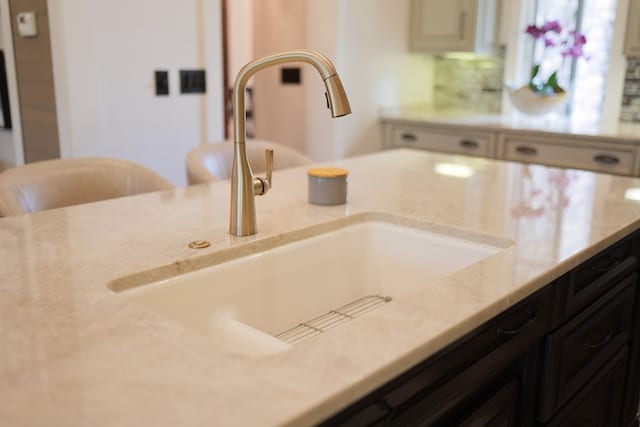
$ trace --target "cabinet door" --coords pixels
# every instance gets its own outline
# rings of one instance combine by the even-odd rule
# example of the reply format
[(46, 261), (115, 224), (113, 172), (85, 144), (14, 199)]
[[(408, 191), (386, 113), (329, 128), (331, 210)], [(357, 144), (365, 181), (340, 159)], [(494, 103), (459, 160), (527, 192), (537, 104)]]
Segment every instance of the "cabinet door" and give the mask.
[(616, 285), (622, 279), (638, 269), (639, 264), (637, 254), (633, 249), (633, 241), (629, 239), (624, 239), (576, 267), (568, 276), (568, 284), (562, 287), (564, 295), (563, 308), (562, 312), (563, 316), (562, 320), (568, 319), (598, 300), (602, 296)]
[(411, 49), (430, 52), (463, 51), (474, 51), (474, 39), (476, 28), (477, 0), (412, 0), (411, 9)]
[(627, 358), (627, 349), (626, 347), (615, 356), (607, 364), (585, 387), (581, 389), (580, 393), (565, 406), (554, 419), (549, 422), (545, 427), (607, 427), (622, 426), (620, 422)]
[(640, 55), (640, 2), (637, 0), (631, 0), (629, 3), (629, 10), (627, 18), (627, 22), (625, 46), (625, 54), (628, 56), (636, 56)]
[(621, 282), (597, 302), (553, 333), (547, 339), (546, 359), (541, 392), (541, 419), (547, 420), (573, 396), (583, 389), (585, 385), (606, 363), (613, 355), (626, 345), (632, 333), (633, 317), (633, 306), (635, 301), (636, 273)]

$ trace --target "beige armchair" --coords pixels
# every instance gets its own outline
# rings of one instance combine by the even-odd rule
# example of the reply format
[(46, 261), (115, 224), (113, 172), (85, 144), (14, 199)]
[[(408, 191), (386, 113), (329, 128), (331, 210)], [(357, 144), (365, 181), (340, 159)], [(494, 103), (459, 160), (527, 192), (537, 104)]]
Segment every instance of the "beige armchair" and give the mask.
[[(231, 178), (234, 142), (222, 142), (203, 144), (191, 150), (188, 154), (186, 160), (187, 178), (189, 186), (224, 179)], [(263, 140), (247, 140), (246, 145), (247, 158), (253, 172), (257, 174), (264, 173), (266, 168), (265, 159), (265, 149), (269, 148), (274, 150), (274, 169), (282, 169), (311, 164), (311, 160), (299, 152), (287, 146)]]
[(126, 160), (102, 158), (81, 158), (77, 159), (63, 159), (43, 161), (12, 168), (0, 173), (0, 217), (10, 216), (108, 199), (174, 188), (169, 182), (153, 171), (141, 165)]

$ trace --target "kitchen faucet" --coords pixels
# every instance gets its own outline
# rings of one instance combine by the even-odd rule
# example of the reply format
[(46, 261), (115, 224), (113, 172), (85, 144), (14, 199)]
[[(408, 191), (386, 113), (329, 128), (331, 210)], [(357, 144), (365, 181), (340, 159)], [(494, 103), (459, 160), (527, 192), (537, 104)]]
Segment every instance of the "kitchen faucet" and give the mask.
[(291, 62), (303, 62), (311, 64), (320, 74), (325, 84), (327, 105), (331, 111), (332, 117), (340, 117), (351, 113), (350, 105), (343, 86), (334, 66), (328, 58), (314, 51), (306, 50), (294, 50), (263, 57), (247, 64), (239, 71), (234, 84), (233, 96), (234, 126), (234, 155), (231, 182), (230, 224), (229, 233), (236, 236), (247, 236), (257, 233), (257, 226), (255, 206), (255, 196), (265, 194), (271, 188), (274, 150), (266, 150), (266, 177), (253, 177), (246, 155), (246, 130), (245, 89), (250, 78), (257, 72), (269, 66)]

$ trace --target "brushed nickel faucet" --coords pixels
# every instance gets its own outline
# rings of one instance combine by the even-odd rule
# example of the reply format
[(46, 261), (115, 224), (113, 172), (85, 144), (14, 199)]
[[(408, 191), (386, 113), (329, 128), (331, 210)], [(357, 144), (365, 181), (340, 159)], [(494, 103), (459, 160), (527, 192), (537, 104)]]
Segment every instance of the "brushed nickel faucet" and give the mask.
[(257, 226), (255, 206), (255, 195), (264, 195), (272, 186), (273, 150), (266, 150), (266, 177), (254, 177), (246, 156), (246, 128), (245, 91), (249, 79), (257, 72), (269, 66), (291, 62), (302, 62), (310, 64), (319, 72), (325, 84), (327, 105), (331, 111), (332, 117), (340, 117), (351, 113), (349, 102), (340, 79), (331, 61), (324, 56), (314, 51), (304, 50), (295, 50), (280, 53), (261, 58), (247, 64), (239, 71), (234, 84), (233, 96), (234, 126), (234, 156), (232, 168), (231, 187), (230, 222), (229, 233), (236, 236), (247, 236), (257, 233)]

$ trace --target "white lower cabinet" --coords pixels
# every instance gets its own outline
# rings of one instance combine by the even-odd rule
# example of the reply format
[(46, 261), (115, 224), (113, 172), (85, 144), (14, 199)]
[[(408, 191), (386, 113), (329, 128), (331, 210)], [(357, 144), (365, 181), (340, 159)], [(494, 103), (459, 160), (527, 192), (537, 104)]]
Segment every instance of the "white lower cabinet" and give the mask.
[(544, 135), (532, 135), (533, 131), (496, 130), (492, 131), (465, 127), (443, 126), (435, 124), (411, 124), (388, 122), (383, 122), (383, 145), (385, 149), (404, 147), (408, 147), (452, 154), (461, 154), (529, 163), (536, 163), (560, 167), (582, 169), (622, 175), (640, 176), (640, 162), (637, 145), (617, 142), (613, 138), (596, 140), (592, 137)]

